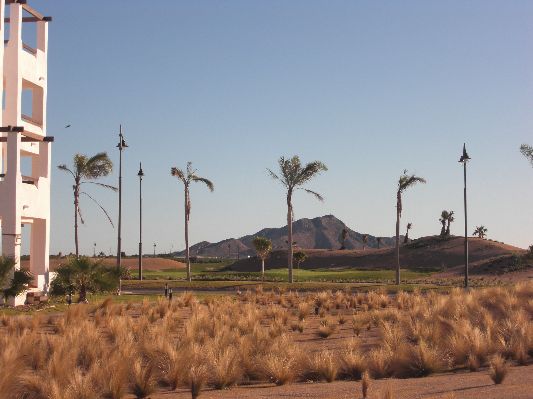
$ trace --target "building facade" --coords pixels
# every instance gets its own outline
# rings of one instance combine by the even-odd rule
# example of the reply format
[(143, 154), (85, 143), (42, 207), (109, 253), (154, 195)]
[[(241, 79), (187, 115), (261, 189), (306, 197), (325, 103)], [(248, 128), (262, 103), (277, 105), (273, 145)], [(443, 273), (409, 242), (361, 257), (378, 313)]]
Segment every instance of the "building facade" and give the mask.
[[(2, 254), (7, 257), (12, 257), (16, 262), (16, 269), (20, 268), (22, 237), (22, 225), (29, 224), (31, 231), (30, 238), (30, 262), (29, 269), (35, 279), (29, 290), (47, 292), (49, 285), (50, 199), (51, 149), (53, 137), (47, 136), (46, 126), (47, 76), (48, 24), (51, 19), (42, 15), (23, 0), (0, 0), (0, 31), (4, 39), (4, 46), (0, 46), (0, 66), (3, 78), (2, 95), (3, 102), (0, 116), (2, 123), (0, 129), (0, 218), (2, 237)], [(25, 302), (26, 294), (9, 300), (17, 305)]]

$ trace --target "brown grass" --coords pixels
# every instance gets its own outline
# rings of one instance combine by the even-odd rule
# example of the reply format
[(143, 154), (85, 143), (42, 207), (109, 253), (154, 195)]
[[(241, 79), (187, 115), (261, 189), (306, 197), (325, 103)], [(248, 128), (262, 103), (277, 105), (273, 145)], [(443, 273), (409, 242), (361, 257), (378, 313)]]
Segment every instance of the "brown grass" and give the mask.
[[(533, 282), (513, 286), (465, 291), (457, 289), (445, 294), (400, 293), (394, 297), (378, 292), (352, 294), (346, 291), (299, 294), (294, 292), (250, 291), (237, 298), (219, 297), (201, 302), (191, 293), (176, 296), (172, 304), (160, 301), (123, 305), (107, 300), (97, 305), (73, 305), (60, 316), (1, 316), (0, 321), (0, 391), (10, 397), (19, 397), (23, 391), (33, 398), (51, 397), (61, 399), (92, 397), (119, 399), (130, 393), (139, 398), (146, 397), (156, 391), (189, 388), (193, 397), (206, 388), (227, 389), (240, 384), (272, 382), (279, 385), (308, 380), (332, 381), (339, 379), (361, 380), (367, 396), (369, 378), (422, 377), (436, 372), (467, 368), (474, 370), (490, 366), (491, 379), (502, 382), (510, 365), (530, 364), (533, 351)], [(348, 340), (351, 330), (342, 322), (350, 319), (356, 337)], [(313, 313), (316, 305), (319, 315)]]
[(489, 374), (491, 378), (495, 384), (502, 384), (505, 378), (508, 373), (508, 365), (503, 357), (499, 355), (495, 355), (490, 362), (490, 367)]
[(370, 377), (368, 373), (368, 372), (365, 371), (362, 376), (362, 383), (361, 387), (362, 389), (362, 395), (363, 399), (366, 399), (368, 396), (368, 392), (370, 385)]

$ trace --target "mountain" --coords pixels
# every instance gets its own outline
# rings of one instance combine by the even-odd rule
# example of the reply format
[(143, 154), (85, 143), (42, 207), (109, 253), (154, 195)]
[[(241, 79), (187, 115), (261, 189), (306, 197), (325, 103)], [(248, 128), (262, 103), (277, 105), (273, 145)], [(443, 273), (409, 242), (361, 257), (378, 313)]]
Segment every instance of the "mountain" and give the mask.
[[(363, 244), (362, 240), (363, 234), (350, 229), (340, 220), (331, 214), (311, 219), (304, 218), (293, 222), (293, 240), (298, 248), (307, 249), (340, 249), (340, 238), (343, 228), (347, 228), (347, 236), (345, 242), (346, 250), (363, 249)], [(190, 250), (191, 256), (220, 257), (232, 258), (254, 256), (255, 252), (252, 242), (254, 237), (263, 236), (272, 240), (274, 250), (287, 248), (287, 226), (278, 228), (265, 228), (253, 234), (237, 238), (231, 238), (215, 243), (211, 243), (204, 241), (191, 246)], [(381, 237), (380, 248), (386, 248), (394, 246), (394, 237)], [(378, 248), (377, 237), (368, 234), (367, 248)], [(183, 251), (176, 254), (178, 256), (184, 256), (185, 252)]]

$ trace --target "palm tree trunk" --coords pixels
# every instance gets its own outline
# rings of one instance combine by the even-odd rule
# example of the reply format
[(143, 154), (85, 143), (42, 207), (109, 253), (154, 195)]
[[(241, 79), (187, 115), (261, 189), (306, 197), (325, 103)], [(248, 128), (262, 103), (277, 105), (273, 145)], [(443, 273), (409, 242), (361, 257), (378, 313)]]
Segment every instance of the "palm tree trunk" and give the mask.
[(287, 199), (288, 211), (287, 215), (288, 237), (288, 265), (289, 283), (294, 283), (293, 272), (293, 248), (292, 241), (293, 243), (292, 232), (292, 207), (291, 194), (290, 191), (287, 195)]
[(396, 255), (397, 259), (396, 276), (396, 285), (400, 285), (400, 230), (400, 226), (401, 204), (401, 195), (402, 194), (398, 193), (397, 198), (397, 209), (396, 232)]
[(264, 258), (260, 259), (262, 260), (262, 281), (264, 281), (265, 273), (265, 260)]
[(74, 227), (75, 251), (76, 258), (79, 258), (79, 250), (78, 229), (78, 220), (79, 198), (79, 189), (77, 185), (76, 185), (74, 189), (74, 210), (75, 214)]
[(86, 287), (83, 283), (80, 288), (79, 298), (78, 299), (78, 303), (80, 303), (85, 302), (87, 293), (86, 291)]
[(190, 256), (189, 245), (189, 240), (188, 225), (190, 212), (189, 205), (189, 200), (190, 202), (188, 187), (186, 187), (185, 190), (185, 237), (186, 253), (187, 275), (187, 279), (189, 282), (192, 281), (191, 272)]

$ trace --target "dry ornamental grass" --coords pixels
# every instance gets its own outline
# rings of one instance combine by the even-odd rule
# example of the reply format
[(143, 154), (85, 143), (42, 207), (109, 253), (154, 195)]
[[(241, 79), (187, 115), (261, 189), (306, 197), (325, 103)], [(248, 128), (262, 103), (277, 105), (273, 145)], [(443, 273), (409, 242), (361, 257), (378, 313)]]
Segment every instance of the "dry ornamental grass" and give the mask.
[(400, 293), (392, 297), (381, 291), (366, 294), (341, 291), (300, 294), (292, 292), (248, 291), (238, 298), (228, 297), (199, 301), (190, 293), (177, 296), (171, 304), (165, 301), (119, 304), (107, 300), (98, 305), (72, 305), (62, 316), (0, 317), (0, 391), (5, 398), (123, 398), (128, 392), (141, 399), (156, 391), (188, 388), (193, 398), (199, 396), (204, 388), (227, 389), (243, 383), (270, 383), (282, 385), (297, 381), (332, 381), (340, 379), (362, 380), (363, 397), (367, 396), (370, 379), (421, 377), (442, 371), (490, 367), (489, 374), (496, 384), (502, 383), (510, 365), (529, 364), (533, 353), (533, 283), (525, 283), (514, 286), (465, 291), (457, 289), (447, 293)]

